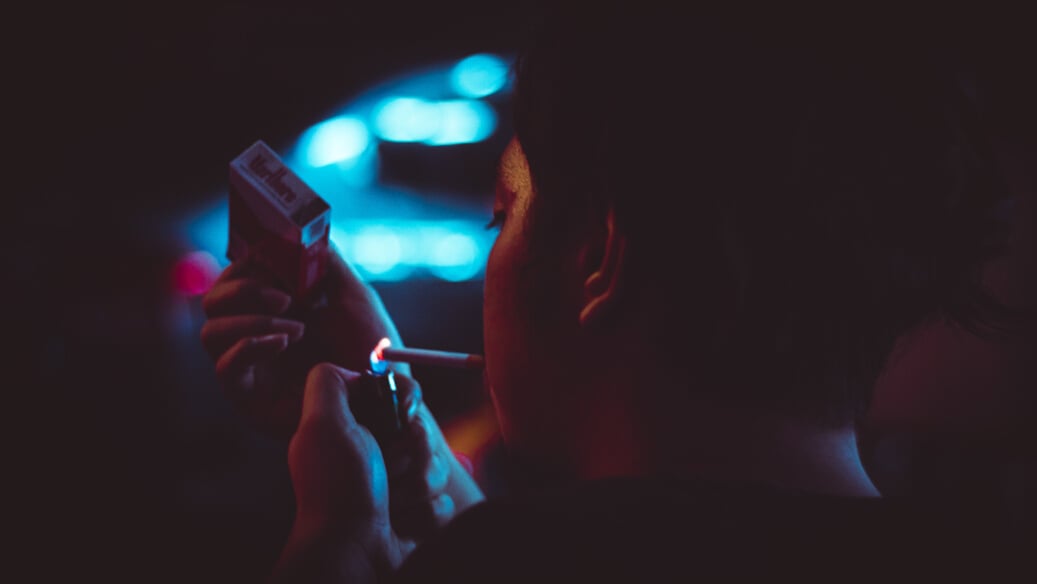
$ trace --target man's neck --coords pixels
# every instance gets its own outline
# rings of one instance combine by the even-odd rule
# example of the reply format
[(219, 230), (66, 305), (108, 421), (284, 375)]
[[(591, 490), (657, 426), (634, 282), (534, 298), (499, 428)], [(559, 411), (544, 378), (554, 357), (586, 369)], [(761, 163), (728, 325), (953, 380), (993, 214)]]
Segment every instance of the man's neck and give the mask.
[[(788, 489), (827, 495), (875, 497), (880, 495), (861, 464), (854, 428), (829, 428), (772, 412), (757, 410), (738, 404), (728, 404), (684, 395), (656, 405), (622, 403), (618, 400), (597, 405), (581, 435), (587, 438), (578, 446), (582, 463), (577, 472), (580, 478), (589, 479), (617, 476), (668, 476), (719, 481), (758, 483)], [(604, 390), (603, 395), (623, 395)]]

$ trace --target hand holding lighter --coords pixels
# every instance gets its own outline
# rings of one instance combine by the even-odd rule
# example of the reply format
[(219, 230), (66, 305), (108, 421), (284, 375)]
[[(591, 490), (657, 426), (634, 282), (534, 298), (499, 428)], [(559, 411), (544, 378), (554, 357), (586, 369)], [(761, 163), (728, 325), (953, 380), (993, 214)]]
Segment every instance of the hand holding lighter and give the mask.
[(389, 360), (435, 365), (479, 369), (483, 367), (484, 361), (482, 356), (422, 349), (393, 349), (389, 338), (382, 338), (371, 352), (369, 357), (370, 367), (361, 378), (361, 385), (356, 393), (357, 404), (353, 406), (357, 411), (357, 419), (371, 430), (380, 443), (393, 437), (401, 431), (407, 418), (406, 413), (402, 411), (393, 373), (389, 368)]

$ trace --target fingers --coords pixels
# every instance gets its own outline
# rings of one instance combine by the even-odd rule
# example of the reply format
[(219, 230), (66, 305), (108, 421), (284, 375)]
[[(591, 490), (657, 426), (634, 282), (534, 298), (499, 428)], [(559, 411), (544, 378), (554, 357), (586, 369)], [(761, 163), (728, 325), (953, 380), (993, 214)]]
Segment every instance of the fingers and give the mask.
[(432, 492), (444, 487), (447, 479), (448, 471), (441, 457), (437, 458), (423, 431), (412, 429), (418, 422), (411, 422), (405, 430), (406, 434), (403, 438), (390, 442), (382, 448), (386, 461), (388, 475), (400, 494), (413, 498), (425, 498)]
[[(374, 497), (389, 504), (389, 520), (396, 532), (403, 537), (424, 538), (448, 522), (456, 512), (456, 504), (446, 490), (450, 467), (430, 438), (429, 420), (422, 413), (428, 410), (420, 406), (420, 388), (411, 380), (403, 378), (404, 399), (415, 405), (407, 425), (407, 432), (391, 449), (398, 461), (403, 460), (406, 471), (388, 485), (388, 499)], [(349, 386), (360, 380), (361, 375), (329, 364), (320, 364), (310, 370), (306, 380), (298, 431), (293, 439), (294, 454), (290, 453), (291, 459), (296, 461), (293, 473), (302, 477), (306, 452), (316, 452), (351, 436), (355, 455), (374, 485), (380, 484), (378, 492), (385, 493), (385, 465), (373, 438), (357, 422), (349, 405)], [(327, 500), (325, 505), (309, 505), (319, 509), (321, 516), (335, 515), (333, 507), (347, 504), (353, 497), (343, 497), (342, 488), (317, 492), (323, 484), (337, 482), (328, 478), (337, 476), (335, 468), (328, 468), (328, 457), (321, 455), (313, 464), (319, 463), (319, 480), (305, 482), (300, 478), (294, 479), (298, 488), (307, 487), (311, 500)]]
[(431, 429), (428, 427), (430, 420), (424, 417), (417, 416), (410, 425), (411, 435), (415, 445), (421, 445), (412, 451), (413, 468), (421, 478), (421, 482), (429, 491), (435, 493), (445, 488), (449, 475), (450, 468), (449, 461), (444, 458), (442, 449), (435, 447)]
[(288, 345), (288, 335), (281, 333), (241, 339), (228, 350), (220, 356), (216, 364), (216, 376), (225, 387), (238, 389), (251, 387), (251, 378), (254, 366), (258, 363), (271, 358), (283, 351)]
[(396, 372), (394, 376), (399, 404), (398, 411), (402, 412), (401, 419), (404, 429), (402, 437), (387, 442), (383, 447), (389, 478), (394, 480), (409, 472), (417, 464), (424, 468), (431, 456), (425, 432), (414, 428), (419, 409), (423, 404), (423, 396), (420, 385), (407, 375)]
[(400, 439), (388, 444), (384, 453), (387, 470), (389, 474), (390, 510), (392, 524), (397, 533), (405, 537), (420, 539), (427, 537), (450, 520), (456, 512), (456, 504), (446, 490), (450, 472), (449, 462), (443, 458), (443, 452), (450, 452), (440, 447), (441, 437), (433, 419), (423, 403), (420, 385), (407, 376), (397, 374), (396, 379), (401, 407), (405, 412), (405, 432)]
[(307, 422), (319, 420), (325, 420), (329, 416), (345, 426), (356, 426), (357, 423), (348, 403), (348, 393), (347, 384), (354, 382), (360, 378), (359, 374), (338, 367), (328, 363), (322, 363), (313, 367), (308, 373), (305, 385), (300, 426)]
[(349, 385), (358, 381), (360, 375), (327, 363), (321, 363), (311, 368), (306, 378), (298, 427), (289, 445), (289, 466), (296, 498), (296, 520), (337, 530), (345, 528), (362, 530), (389, 523), (387, 481), (378, 445), (370, 433), (357, 424), (348, 404)]
[(398, 372), (394, 374), (401, 411), (405, 412), (403, 422), (409, 425), (415, 418), (418, 414), (419, 408), (423, 403), (423, 393), (420, 385), (412, 378), (408, 374)]
[(239, 314), (255, 313), (276, 315), (284, 313), (291, 304), (291, 295), (272, 287), (266, 282), (253, 278), (241, 278), (214, 285), (203, 299), (203, 309), (209, 318)]
[(410, 507), (416, 504), (424, 504), (443, 493), (448, 482), (450, 470), (449, 460), (445, 460), (439, 449), (434, 448), (429, 436), (426, 419), (417, 416), (409, 425), (405, 454), (387, 454), (386, 458), (396, 462), (405, 461), (405, 465), (395, 464), (387, 461), (387, 468), (392, 467), (390, 487), (391, 499), (395, 506), (398, 502), (401, 507)]
[(240, 315), (214, 318), (203, 325), (201, 332), (201, 340), (206, 350), (214, 359), (218, 359), (225, 352), (236, 343), (243, 339), (251, 337), (267, 336), (280, 333), (287, 335), (289, 343), (296, 342), (302, 338), (305, 328), (304, 323), (294, 320), (262, 315)]

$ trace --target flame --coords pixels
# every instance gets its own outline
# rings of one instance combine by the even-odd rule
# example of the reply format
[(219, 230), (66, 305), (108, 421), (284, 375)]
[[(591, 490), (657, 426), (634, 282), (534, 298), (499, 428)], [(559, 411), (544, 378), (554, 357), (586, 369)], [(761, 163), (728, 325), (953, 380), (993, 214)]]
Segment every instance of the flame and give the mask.
[(382, 338), (377, 344), (372, 351), (369, 358), (371, 366), (371, 370), (376, 373), (381, 374), (385, 373), (387, 366), (384, 360), (383, 350), (391, 345), (389, 338)]

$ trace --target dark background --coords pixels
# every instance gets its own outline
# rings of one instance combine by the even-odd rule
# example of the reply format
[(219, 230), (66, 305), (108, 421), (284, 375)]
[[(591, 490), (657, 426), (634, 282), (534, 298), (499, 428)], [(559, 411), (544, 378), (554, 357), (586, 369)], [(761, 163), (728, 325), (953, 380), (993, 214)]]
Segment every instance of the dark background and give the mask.
[[(284, 142), (349, 98), (387, 77), (425, 65), (481, 52), (508, 52), (523, 42), (529, 18), (514, 4), (469, 1), (352, 2), (323, 0), (236, 2), (218, 0), (155, 4), (18, 7), (9, 20), (17, 30), (6, 40), (8, 189), (4, 255), (9, 342), (8, 473), (16, 539), (31, 544), (26, 559), (37, 574), (94, 575), (116, 580), (260, 581), (275, 558), (291, 520), (292, 500), (281, 447), (244, 427), (223, 402), (197, 338), (199, 301), (171, 293), (169, 271), (182, 251), (163, 236), (162, 217), (207, 200), (225, 181), (226, 163), (260, 136), (270, 143)], [(886, 378), (876, 422), (890, 438), (871, 451), (876, 476), (893, 492), (932, 490), (958, 505), (962, 496), (977, 496), (1015, 513), (1033, 501), (1023, 492), (1034, 485), (1026, 438), (1032, 437), (1033, 355), (1027, 348), (988, 343), (936, 329)], [(1021, 155), (1022, 224), (1033, 226), (1033, 123), (1028, 44), (983, 44), (992, 31), (967, 28), (967, 41), (957, 48), (977, 73), (977, 84), (994, 96), (992, 123), (1015, 140), (1010, 150)], [(480, 281), (456, 284), (430, 282), (378, 285), (409, 344), (480, 352)], [(458, 374), (419, 370), (434, 410), (446, 422), (483, 403), (477, 381)], [(1019, 304), (1033, 303), (1032, 228), (1020, 258), (996, 267), (993, 279)], [(453, 325), (428, 322), (426, 305)], [(467, 197), (486, 196), (474, 184)]]

